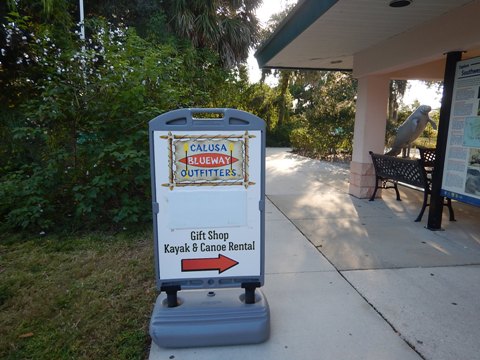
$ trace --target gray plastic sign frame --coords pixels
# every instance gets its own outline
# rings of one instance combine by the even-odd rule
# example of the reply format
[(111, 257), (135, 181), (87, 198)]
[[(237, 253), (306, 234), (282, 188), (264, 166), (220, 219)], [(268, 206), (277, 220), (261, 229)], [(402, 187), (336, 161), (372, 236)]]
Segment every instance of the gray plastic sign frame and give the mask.
[(189, 289), (245, 287), (254, 284), (256, 288), (264, 285), (265, 199), (265, 122), (256, 116), (240, 110), (221, 108), (193, 108), (174, 110), (156, 117), (149, 122), (153, 223), (156, 279), (158, 291), (170, 288)]

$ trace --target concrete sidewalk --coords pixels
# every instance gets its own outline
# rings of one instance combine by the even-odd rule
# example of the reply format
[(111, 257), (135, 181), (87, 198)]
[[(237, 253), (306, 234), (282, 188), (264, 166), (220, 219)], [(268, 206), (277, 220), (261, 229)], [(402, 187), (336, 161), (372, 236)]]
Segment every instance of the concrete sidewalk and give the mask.
[(150, 359), (301, 359), (480, 359), (480, 209), (454, 202), (454, 209), (458, 221), (450, 223), (446, 214), (443, 220), (445, 231), (433, 232), (425, 229), (428, 211), (421, 223), (413, 222), (421, 205), (421, 193), (401, 187), (402, 201), (396, 202), (393, 191), (384, 191), (383, 198), (373, 202), (348, 195), (348, 167), (308, 159), (292, 154), (286, 149), (267, 149), (266, 192), (267, 196), (266, 223), (266, 276), (263, 291), (269, 301), (271, 314), (271, 336), (267, 342), (255, 345), (181, 349), (164, 349), (152, 344)]

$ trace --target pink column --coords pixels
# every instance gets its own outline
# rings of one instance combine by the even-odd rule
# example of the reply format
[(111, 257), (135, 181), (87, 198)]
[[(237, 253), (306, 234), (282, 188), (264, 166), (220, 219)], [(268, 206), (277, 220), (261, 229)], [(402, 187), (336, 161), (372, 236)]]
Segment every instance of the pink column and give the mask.
[(387, 112), (389, 89), (389, 78), (385, 76), (369, 76), (358, 79), (358, 86), (355, 121), (352, 160), (350, 167), (350, 178), (349, 193), (359, 198), (369, 198), (373, 192), (374, 184), (374, 171), (369, 152), (383, 153), (385, 144), (385, 136)]

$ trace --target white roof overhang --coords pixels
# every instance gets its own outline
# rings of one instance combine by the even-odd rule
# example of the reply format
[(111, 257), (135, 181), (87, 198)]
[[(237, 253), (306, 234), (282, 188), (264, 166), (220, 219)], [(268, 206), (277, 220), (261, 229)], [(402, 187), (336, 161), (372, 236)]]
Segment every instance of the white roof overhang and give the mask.
[(478, 23), (480, 16), (480, 0), (413, 0), (409, 6), (402, 8), (393, 8), (389, 6), (390, 0), (304, 0), (299, 2), (270, 38), (260, 46), (255, 55), (261, 68), (321, 69), (326, 70), (352, 70), (356, 78), (374, 74), (388, 74), (393, 78), (443, 79), (445, 53), (452, 51), (466, 51), (465, 58), (480, 56), (480, 27)]

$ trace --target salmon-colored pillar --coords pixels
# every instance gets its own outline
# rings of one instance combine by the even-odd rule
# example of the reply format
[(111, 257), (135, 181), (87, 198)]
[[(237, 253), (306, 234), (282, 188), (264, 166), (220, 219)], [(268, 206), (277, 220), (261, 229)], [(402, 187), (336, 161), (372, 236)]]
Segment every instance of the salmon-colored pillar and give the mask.
[(387, 111), (389, 91), (389, 78), (385, 76), (366, 76), (358, 79), (358, 85), (355, 120), (352, 159), (350, 167), (350, 178), (349, 193), (359, 198), (369, 198), (373, 192), (375, 177), (369, 151), (380, 153), (384, 153)]

